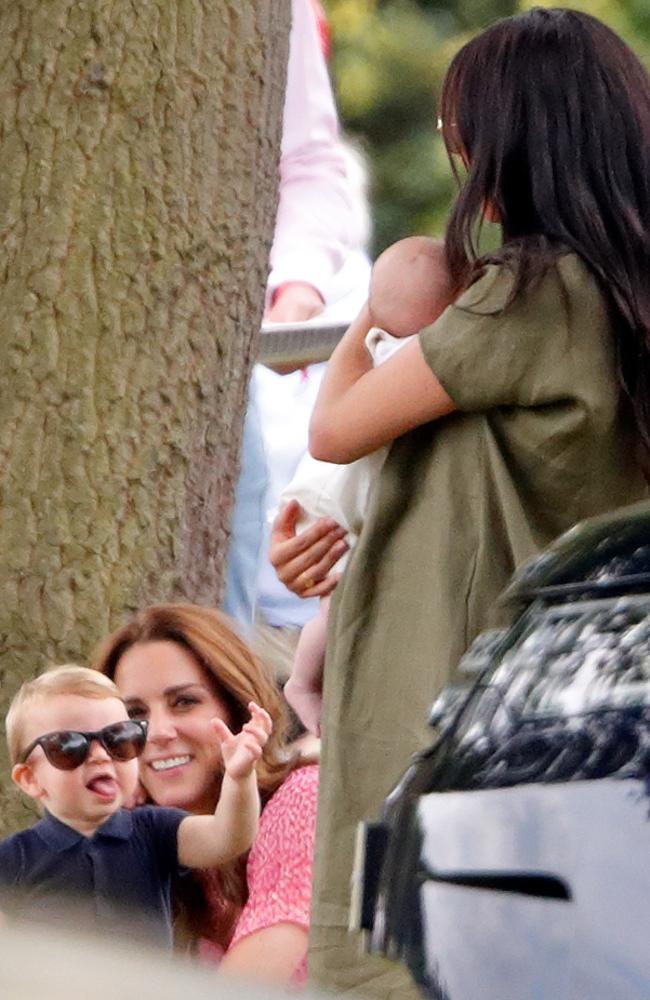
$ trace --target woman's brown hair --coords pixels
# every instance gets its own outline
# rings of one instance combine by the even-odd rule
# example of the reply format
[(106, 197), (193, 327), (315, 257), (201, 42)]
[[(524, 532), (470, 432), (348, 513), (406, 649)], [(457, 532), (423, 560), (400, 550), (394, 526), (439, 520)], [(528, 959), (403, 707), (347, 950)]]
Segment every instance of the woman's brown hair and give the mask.
[[(134, 645), (153, 641), (173, 641), (190, 652), (205, 672), (219, 696), (228, 707), (233, 730), (238, 731), (249, 716), (247, 706), (251, 699), (267, 710), (273, 722), (273, 732), (257, 765), (258, 784), (263, 805), (282, 783), (288, 772), (301, 761), (286, 748), (289, 721), (282, 697), (270, 673), (233, 629), (225, 615), (215, 609), (186, 604), (161, 604), (150, 606), (140, 611), (103, 641), (94, 658), (93, 667), (113, 680), (120, 658)], [(238, 860), (209, 875), (212, 883), (217, 881), (223, 902), (218, 928), (209, 919), (200, 881), (188, 878), (181, 879), (174, 891), (178, 905), (178, 922), (182, 937), (209, 937), (223, 945), (227, 944), (237, 917), (247, 897), (245, 864)]]

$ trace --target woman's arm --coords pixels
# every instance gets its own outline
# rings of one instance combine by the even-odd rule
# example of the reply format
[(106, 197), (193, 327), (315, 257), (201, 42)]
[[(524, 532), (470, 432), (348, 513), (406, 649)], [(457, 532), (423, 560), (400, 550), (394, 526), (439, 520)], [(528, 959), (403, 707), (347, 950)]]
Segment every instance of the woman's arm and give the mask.
[(308, 941), (308, 933), (306, 929), (296, 924), (286, 922), (276, 924), (252, 933), (238, 942), (226, 953), (219, 966), (220, 971), (228, 975), (241, 976), (274, 984), (289, 984), (305, 955)]
[[(279, 199), (274, 239), (270, 257), (271, 269), (267, 286), (271, 295), (287, 283), (304, 282), (321, 300), (317, 311), (322, 310), (324, 293), (332, 277), (342, 266), (348, 253), (362, 241), (352, 184), (348, 176), (346, 156), (340, 141), (337, 114), (326, 63), (319, 40), (316, 18), (310, 3), (305, 0), (292, 0), (292, 28), (289, 47), (280, 168)], [(273, 317), (277, 321), (293, 318), (285, 311), (288, 304), (285, 295), (279, 295)], [(294, 298), (295, 288), (286, 293)], [(294, 319), (299, 318), (292, 309)]]
[(413, 340), (382, 365), (373, 369), (364, 341), (371, 324), (368, 308), (364, 307), (333, 353), (323, 378), (310, 424), (310, 452), (316, 459), (343, 464), (351, 462), (379, 448), (417, 426), (452, 412), (456, 407), (426, 362), (418, 339)]

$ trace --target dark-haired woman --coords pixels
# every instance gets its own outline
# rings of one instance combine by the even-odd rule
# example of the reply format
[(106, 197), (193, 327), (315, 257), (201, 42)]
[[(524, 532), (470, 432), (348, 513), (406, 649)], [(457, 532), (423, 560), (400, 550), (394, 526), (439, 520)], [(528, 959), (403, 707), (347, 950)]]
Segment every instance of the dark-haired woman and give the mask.
[[(363, 344), (364, 322), (354, 323), (332, 358), (314, 414), (310, 447), (316, 458), (347, 463), (393, 440), (358, 546), (334, 597), (325, 675), (322, 774), (310, 968), (317, 981), (339, 991), (362, 983), (365, 995), (407, 996), (384, 965), (359, 963), (356, 941), (345, 934), (355, 824), (374, 815), (412, 753), (428, 741), (426, 710), (476, 633), (491, 623), (490, 608), (516, 567), (579, 519), (644, 498), (650, 448), (650, 80), (638, 60), (615, 34), (591, 16), (568, 10), (536, 9), (495, 24), (460, 50), (447, 73), (441, 100), (441, 133), (462, 183), (445, 238), (449, 265), (461, 294), (443, 316), (389, 362), (373, 371)], [(282, 579), (309, 596), (327, 587), (329, 525), (293, 538), (293, 508), (278, 518), (271, 555)], [(475, 248), (475, 232), (483, 217), (501, 224), (503, 241), (499, 251), (481, 260)]]

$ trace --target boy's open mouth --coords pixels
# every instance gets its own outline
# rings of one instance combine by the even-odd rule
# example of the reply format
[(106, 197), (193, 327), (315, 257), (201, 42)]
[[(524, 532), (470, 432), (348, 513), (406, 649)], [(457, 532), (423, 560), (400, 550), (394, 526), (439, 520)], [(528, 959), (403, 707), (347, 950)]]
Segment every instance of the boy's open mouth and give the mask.
[(118, 789), (118, 784), (116, 780), (113, 776), (106, 774), (100, 774), (90, 780), (86, 786), (89, 790), (103, 799), (112, 799), (117, 795)]

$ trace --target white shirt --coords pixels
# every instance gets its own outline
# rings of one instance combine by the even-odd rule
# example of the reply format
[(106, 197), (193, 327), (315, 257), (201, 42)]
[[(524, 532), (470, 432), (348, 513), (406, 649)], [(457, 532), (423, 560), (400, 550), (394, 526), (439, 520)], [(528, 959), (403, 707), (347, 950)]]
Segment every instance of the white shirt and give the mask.
[[(295, 372), (288, 376), (279, 376), (265, 369), (256, 374), (256, 386), (266, 420), (263, 430), (271, 478), (268, 507), (269, 528), (279, 507), (294, 497), (300, 502), (306, 514), (299, 524), (300, 531), (322, 516), (331, 516), (348, 531), (347, 542), (352, 547), (358, 538), (372, 487), (389, 449), (382, 448), (348, 465), (336, 465), (315, 460), (308, 454), (308, 424), (325, 368), (323, 364), (309, 367), (307, 374)], [(316, 612), (318, 599), (301, 599), (290, 593), (278, 579), (269, 561), (265, 557), (260, 573), (258, 585), (258, 606), (268, 624), (303, 626)], [(372, 328), (367, 335), (366, 344), (375, 365), (382, 363), (412, 338), (396, 338), (379, 328)]]

